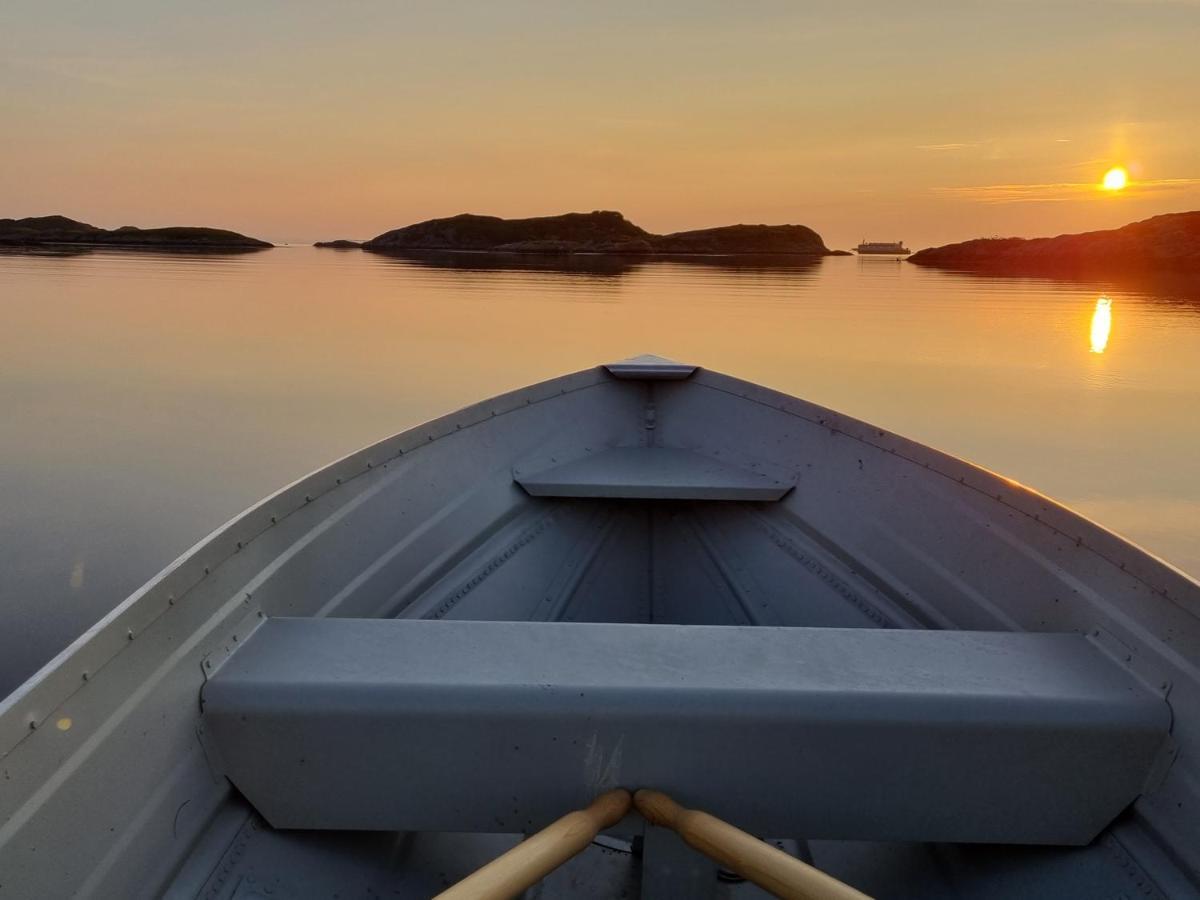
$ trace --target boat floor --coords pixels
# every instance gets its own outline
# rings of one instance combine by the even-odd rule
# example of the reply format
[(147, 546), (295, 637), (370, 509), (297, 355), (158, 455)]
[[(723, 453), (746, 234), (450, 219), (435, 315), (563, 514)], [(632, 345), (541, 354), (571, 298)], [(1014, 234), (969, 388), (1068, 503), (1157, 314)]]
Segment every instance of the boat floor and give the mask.
[[(398, 585), (377, 614), (381, 617), (842, 627), (956, 627), (954, 622), (933, 622), (928, 611), (935, 608), (861, 573), (870, 568), (827, 545), (801, 521), (770, 513), (759, 504), (734, 502), (539, 500), (494, 528), (421, 585)], [(164, 896), (229, 900), (288, 898), (426, 898), (459, 880), (522, 839), (520, 834), (483, 834), (286, 831), (270, 828), (245, 801), (224, 808), (194, 849)], [(1167, 897), (1132, 860), (1109, 830), (1090, 846), (1079, 848), (782, 840), (779, 845), (873, 896), (895, 898)], [(685, 847), (652, 862), (625, 836), (604, 836), (525, 894), (537, 898), (696, 897), (735, 898), (768, 896), (752, 884), (720, 878), (715, 867)], [(693, 867), (691, 887), (680, 879), (679, 866)], [(871, 790), (871, 771), (862, 772), (863, 791)]]
[(719, 502), (562, 500), (538, 502), (490, 534), (446, 573), (415, 595), (406, 588), (393, 598), (381, 615), (413, 618), (843, 627), (920, 627), (931, 623), (918, 609), (866, 581), (855, 564), (798, 523), (767, 515), (760, 504)]
[[(428, 899), (518, 843), (524, 835), (483, 834), (286, 831), (272, 829), (246, 805), (218, 819), (164, 896), (210, 900), (318, 900), (373, 900), (377, 898)], [(971, 897), (1001, 900), (1012, 898), (1109, 898), (1187, 896), (1161, 893), (1114, 839), (1106, 836), (1085, 848), (1000, 847), (977, 845), (778, 840), (775, 844), (874, 897), (911, 900)], [(670, 884), (670, 894), (643, 891), (643, 859), (631, 842), (603, 836), (524, 895), (531, 900), (661, 897), (712, 898), (762, 898), (771, 896), (751, 883), (728, 880), (702, 857), (684, 848), (672, 871), (657, 873), (661, 883)], [(691, 865), (692, 882), (685, 891), (681, 866)]]

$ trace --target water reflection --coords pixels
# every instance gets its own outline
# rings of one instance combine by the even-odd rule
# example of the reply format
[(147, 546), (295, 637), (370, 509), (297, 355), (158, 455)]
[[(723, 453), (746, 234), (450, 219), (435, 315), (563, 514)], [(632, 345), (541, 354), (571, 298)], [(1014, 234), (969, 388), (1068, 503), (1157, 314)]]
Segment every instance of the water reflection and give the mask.
[(0, 245), (0, 257), (48, 257), (55, 258), (101, 256), (108, 255), (118, 256), (127, 255), (133, 257), (137, 256), (190, 259), (216, 259), (261, 254), (270, 247), (253, 247), (125, 245), (90, 245), (49, 244), (45, 245)]
[(79, 558), (74, 564), (69, 579), (69, 584), (72, 590), (78, 590), (82, 588), (84, 584), (85, 561)]
[(1103, 295), (1097, 301), (1092, 317), (1090, 335), (1092, 353), (1100, 354), (1105, 352), (1108, 344), (1112, 325), (1111, 299)]
[(385, 264), (445, 270), (489, 272), (515, 271), (522, 272), (550, 272), (568, 274), (617, 277), (630, 273), (642, 265), (637, 257), (590, 254), (548, 254), (429, 250), (425, 251), (393, 251), (389, 252), (365, 251), (366, 255)]
[[(1160, 294), (1124, 290), (1113, 284), (960, 276), (902, 263), (873, 265), (843, 257), (812, 261), (761, 259), (428, 254), (397, 258), (298, 247), (219, 258), (98, 250), (83, 254), (0, 254), (0, 682), (1, 696), (209, 530), (293, 478), (389, 434), (498, 393), (607, 360), (655, 351), (797, 394), (1003, 472), (1060, 499), (1195, 573), (1199, 572), (1200, 440), (1200, 360), (1200, 292), (1184, 282)], [(1104, 340), (1104, 354), (1086, 352), (1094, 312), (1105, 305), (1110, 332), (1113, 302), (1121, 301), (1120, 341)]]
[(996, 286), (1013, 285), (1012, 290), (1022, 290), (1018, 285), (1055, 284), (1074, 285), (1098, 291), (1124, 291), (1144, 295), (1150, 302), (1191, 312), (1200, 311), (1200, 273), (1160, 271), (1133, 273), (1120, 273), (1103, 277), (1098, 276), (1070, 275), (1054, 271), (1026, 270), (1006, 271), (985, 268), (935, 269), (931, 267), (911, 266), (925, 270), (926, 278), (935, 273), (948, 279), (978, 281)]
[(500, 271), (547, 272), (562, 274), (620, 277), (662, 264), (669, 264), (744, 273), (814, 273), (823, 263), (822, 257), (789, 256), (781, 254), (741, 254), (734, 256), (678, 254), (657, 254), (653, 256), (577, 253), (551, 254), (507, 252), (413, 250), (384, 252), (366, 251), (370, 256), (383, 262), (437, 269), (494, 272)]

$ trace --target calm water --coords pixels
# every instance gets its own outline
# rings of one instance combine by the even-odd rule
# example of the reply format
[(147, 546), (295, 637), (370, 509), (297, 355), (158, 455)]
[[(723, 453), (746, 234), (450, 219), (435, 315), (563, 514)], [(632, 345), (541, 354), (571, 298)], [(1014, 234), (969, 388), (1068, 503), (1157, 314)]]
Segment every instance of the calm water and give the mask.
[(1062, 500), (1195, 575), (1200, 564), (1200, 292), (1138, 292), (1109, 286), (987, 280), (931, 272), (893, 261), (834, 258), (806, 268), (730, 268), (673, 262), (580, 264), (576, 269), (470, 268), (292, 246), (249, 256), (209, 257), (97, 253), (68, 257), (0, 254), (0, 696), (187, 547), (261, 496), (344, 453), (476, 399), (601, 362), (648, 351), (709, 366), (817, 401), (987, 466)]

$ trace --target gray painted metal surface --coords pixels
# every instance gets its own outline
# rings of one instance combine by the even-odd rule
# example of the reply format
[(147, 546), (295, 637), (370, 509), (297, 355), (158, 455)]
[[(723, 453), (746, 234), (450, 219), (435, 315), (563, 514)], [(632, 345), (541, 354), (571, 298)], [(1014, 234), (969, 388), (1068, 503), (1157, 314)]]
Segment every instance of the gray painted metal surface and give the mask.
[[(653, 786), (759, 833), (845, 839), (1086, 844), (1141, 792), (1168, 731), (1169, 707), (1079, 635), (892, 630), (446, 621), (275, 619), (258, 630), (204, 688), (205, 721), (230, 779), (273, 826), (287, 828), (512, 832), (535, 830), (612, 786)], [(860, 774), (878, 760), (868, 792)]]
[(680, 363), (651, 354), (644, 354), (618, 362), (607, 364), (604, 368), (613, 376), (621, 379), (646, 380), (683, 380), (695, 373), (696, 367)]
[[(200, 896), (227, 899), (261, 874), (292, 884), (295, 896), (325, 896), (320, 872), (358, 873), (344, 884), (427, 897), (424, 846), (469, 856), (480, 835), (392, 836), (369, 867), (366, 842), (327, 832), (306, 832), (303, 840), (266, 829), (242, 844), (234, 838), (251, 813), (209, 752), (198, 700), (203, 685), (267, 617), (376, 617), (910, 628), (1012, 632), (1076, 632), (1170, 706), (1172, 745), (1139, 799), (1087, 849), (998, 847), (972, 854), (964, 845), (813, 841), (815, 862), (862, 889), (897, 897), (1095, 897), (1100, 889), (1136, 896), (1200, 897), (1200, 584), (1139, 548), (1019, 484), (895, 435), (799, 399), (700, 368), (674, 380), (617, 376), (602, 366), (492, 398), (352, 454), (267, 498), (192, 548), (0, 704), (0, 898)], [(513, 484), (513, 471), (536, 472), (607, 449), (636, 446), (685, 449), (798, 487), (775, 503), (537, 498)], [(544, 897), (569, 895), (571, 882), (594, 876), (619, 895), (638, 880), (588, 860), (546, 884)], [(858, 772), (865, 794), (887, 755), (880, 754)]]
[(535, 473), (514, 472), (514, 480), (533, 496), (592, 498), (774, 501), (780, 499), (794, 485), (687, 450), (661, 447), (620, 447), (606, 450)]

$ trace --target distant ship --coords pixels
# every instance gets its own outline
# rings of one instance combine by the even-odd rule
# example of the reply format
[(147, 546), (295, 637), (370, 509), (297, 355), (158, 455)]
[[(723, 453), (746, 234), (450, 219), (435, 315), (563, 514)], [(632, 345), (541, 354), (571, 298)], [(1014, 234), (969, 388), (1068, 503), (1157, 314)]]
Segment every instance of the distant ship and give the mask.
[(902, 241), (898, 242), (870, 242), (864, 241), (855, 248), (858, 254), (863, 255), (907, 255), (912, 252), (904, 246)]

